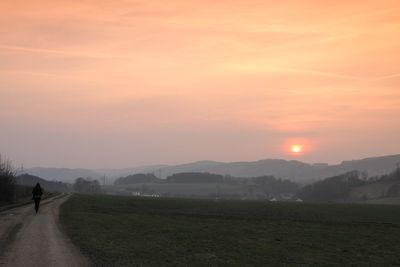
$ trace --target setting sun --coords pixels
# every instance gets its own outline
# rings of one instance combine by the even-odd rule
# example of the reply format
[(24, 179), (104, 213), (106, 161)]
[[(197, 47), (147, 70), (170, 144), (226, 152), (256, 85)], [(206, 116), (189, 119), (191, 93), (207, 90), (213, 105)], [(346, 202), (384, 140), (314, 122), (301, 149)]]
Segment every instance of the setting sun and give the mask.
[(291, 151), (296, 154), (298, 154), (302, 152), (303, 150), (303, 146), (301, 145), (292, 145), (291, 147)]
[(311, 152), (315, 150), (316, 142), (316, 140), (312, 140), (308, 138), (300, 137), (291, 137), (286, 140), (286, 141), (282, 143), (281, 149), (282, 153), (290, 157), (288, 158), (295, 157), (300, 157), (309, 156), (313, 154)]

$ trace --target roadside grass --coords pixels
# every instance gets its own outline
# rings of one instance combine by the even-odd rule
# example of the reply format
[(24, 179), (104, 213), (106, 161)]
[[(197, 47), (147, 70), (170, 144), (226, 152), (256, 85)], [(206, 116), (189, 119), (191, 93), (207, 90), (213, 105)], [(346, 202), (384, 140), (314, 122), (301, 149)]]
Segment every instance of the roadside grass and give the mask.
[(380, 205), (287, 203), (270, 203), (251, 201), (223, 201), (184, 199), (159, 199), (107, 196), (73, 195), (61, 208), (60, 219), (66, 231), (72, 240), (91, 261), (94, 266), (400, 266), (400, 207)]

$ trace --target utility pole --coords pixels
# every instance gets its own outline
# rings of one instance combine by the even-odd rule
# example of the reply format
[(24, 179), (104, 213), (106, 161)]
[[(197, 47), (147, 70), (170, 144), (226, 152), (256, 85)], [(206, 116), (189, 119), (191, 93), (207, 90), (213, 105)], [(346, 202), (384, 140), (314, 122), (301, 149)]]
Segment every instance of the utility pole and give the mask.
[(24, 182), (24, 180), (22, 179), (24, 179), (22, 175), (23, 175), (24, 171), (24, 169), (23, 164), (21, 164), (20, 173), (20, 182), (23, 186)]

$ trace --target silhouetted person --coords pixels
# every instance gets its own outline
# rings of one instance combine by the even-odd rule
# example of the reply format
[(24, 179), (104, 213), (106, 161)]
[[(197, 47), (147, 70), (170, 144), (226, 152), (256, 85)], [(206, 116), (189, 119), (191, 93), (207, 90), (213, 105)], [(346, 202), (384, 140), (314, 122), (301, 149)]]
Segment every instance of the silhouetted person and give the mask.
[(32, 196), (33, 201), (34, 199), (35, 205), (35, 209), (36, 213), (38, 212), (41, 199), (42, 195), (43, 195), (43, 191), (39, 183), (38, 182), (34, 188), (33, 187)]

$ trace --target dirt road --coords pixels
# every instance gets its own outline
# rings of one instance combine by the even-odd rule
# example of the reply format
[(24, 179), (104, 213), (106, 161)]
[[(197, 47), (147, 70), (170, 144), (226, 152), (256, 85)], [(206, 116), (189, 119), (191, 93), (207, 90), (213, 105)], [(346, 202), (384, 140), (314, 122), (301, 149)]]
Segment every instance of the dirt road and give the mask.
[(69, 197), (67, 196), (54, 198), (43, 201), (38, 214), (35, 214), (33, 204), (6, 211), (0, 213), (0, 266), (8, 266), (12, 267), (29, 266), (88, 266), (88, 262), (72, 244), (60, 228), (58, 217), (60, 205)]

